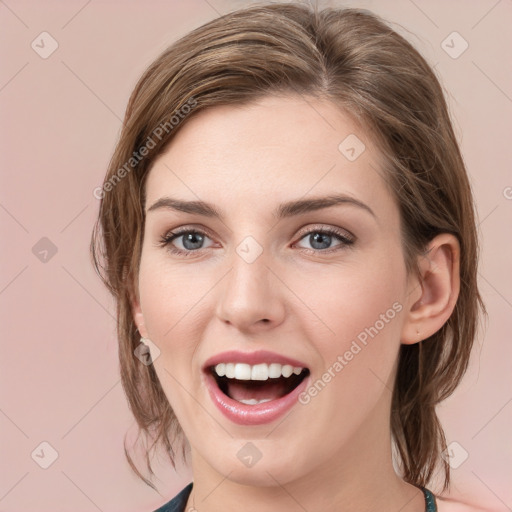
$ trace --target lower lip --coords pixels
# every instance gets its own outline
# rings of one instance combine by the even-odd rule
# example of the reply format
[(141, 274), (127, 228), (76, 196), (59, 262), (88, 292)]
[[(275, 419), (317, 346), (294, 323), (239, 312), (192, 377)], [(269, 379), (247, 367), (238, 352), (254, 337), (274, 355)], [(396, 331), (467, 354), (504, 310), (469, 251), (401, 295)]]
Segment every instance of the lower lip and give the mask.
[(235, 423), (242, 425), (258, 425), (270, 423), (274, 421), (287, 412), (298, 402), (299, 396), (306, 388), (311, 375), (306, 376), (296, 388), (286, 395), (280, 398), (270, 401), (254, 405), (247, 405), (230, 398), (220, 390), (212, 374), (206, 372), (205, 376), (207, 389), (213, 402), (220, 411), (230, 420)]

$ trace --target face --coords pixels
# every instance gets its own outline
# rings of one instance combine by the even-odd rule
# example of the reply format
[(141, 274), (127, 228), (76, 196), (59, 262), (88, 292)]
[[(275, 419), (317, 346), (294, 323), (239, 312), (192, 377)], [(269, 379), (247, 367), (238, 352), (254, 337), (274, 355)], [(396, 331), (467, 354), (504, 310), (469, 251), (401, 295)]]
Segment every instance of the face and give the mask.
[[(379, 170), (381, 157), (367, 135), (332, 103), (309, 98), (272, 96), (244, 107), (218, 107), (202, 112), (183, 126), (165, 153), (154, 162), (146, 183), (146, 222), (134, 316), (140, 332), (161, 351), (153, 364), (164, 390), (190, 444), (194, 471), (217, 473), (250, 485), (274, 485), (329, 471), (348, 469), (366, 452), (375, 454), (378, 446), (389, 444), (389, 413), (394, 375), (409, 289), (401, 244), (399, 210)], [(203, 210), (183, 203), (204, 201), (212, 208)], [(338, 196), (330, 205), (310, 200)]]

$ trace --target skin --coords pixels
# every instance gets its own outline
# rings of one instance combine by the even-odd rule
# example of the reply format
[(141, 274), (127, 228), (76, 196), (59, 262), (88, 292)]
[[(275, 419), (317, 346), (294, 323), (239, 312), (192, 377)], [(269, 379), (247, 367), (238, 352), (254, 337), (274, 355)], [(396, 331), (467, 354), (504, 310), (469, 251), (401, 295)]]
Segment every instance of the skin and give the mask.
[[(212, 202), (224, 215), (223, 220), (162, 208), (147, 212), (137, 294), (133, 299), (133, 315), (141, 335), (150, 339), (162, 352), (153, 364), (167, 397), (188, 439), (195, 485), (187, 506), (202, 512), (238, 510), (242, 502), (246, 511), (381, 511), (422, 512), (425, 508), (422, 491), (398, 478), (392, 466), (389, 420), (392, 389), (400, 343), (416, 343), (437, 331), (451, 315), (459, 291), (458, 242), (446, 233), (431, 240), (429, 256), (417, 259), (421, 276), (407, 275), (400, 237), (400, 217), (396, 200), (378, 171), (382, 157), (366, 133), (329, 101), (291, 96), (269, 96), (248, 106), (224, 106), (201, 112), (183, 126), (167, 150), (156, 159), (147, 179), (146, 209), (164, 196)], [(307, 362), (313, 383), (347, 351), (358, 334), (374, 324), (396, 302), (402, 309), (307, 405), (296, 404), (288, 415), (270, 424), (244, 427), (231, 422), (215, 408), (202, 382), (200, 368), (211, 355), (232, 349), (249, 352), (263, 348)], [(372, 209), (373, 215), (361, 207), (345, 204), (278, 220), (271, 213), (285, 201), (328, 195), (335, 191), (356, 198)], [(208, 232), (201, 249), (187, 257), (175, 254), (158, 244), (161, 237), (181, 226)], [(352, 163), (337, 148), (349, 134), (355, 134), (367, 147)], [(355, 241), (349, 246), (333, 237), (314, 245), (314, 229), (332, 227), (350, 233)], [(262, 248), (262, 254), (249, 265), (235, 250), (246, 236), (252, 236)], [(259, 449), (263, 457), (250, 469), (240, 462), (236, 454), (249, 440)], [(181, 236), (169, 245), (193, 253)]]

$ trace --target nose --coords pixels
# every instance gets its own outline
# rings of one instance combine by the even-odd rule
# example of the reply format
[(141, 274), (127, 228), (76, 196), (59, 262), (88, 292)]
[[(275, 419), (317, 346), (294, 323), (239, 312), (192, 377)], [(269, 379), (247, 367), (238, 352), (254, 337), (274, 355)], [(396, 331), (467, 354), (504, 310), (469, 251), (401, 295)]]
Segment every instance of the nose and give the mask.
[(254, 261), (247, 260), (234, 250), (229, 264), (230, 270), (219, 285), (219, 297), (216, 313), (220, 320), (246, 333), (255, 332), (274, 328), (283, 322), (285, 316), (284, 287), (283, 283), (279, 278), (276, 271), (271, 268), (272, 263), (264, 250)]

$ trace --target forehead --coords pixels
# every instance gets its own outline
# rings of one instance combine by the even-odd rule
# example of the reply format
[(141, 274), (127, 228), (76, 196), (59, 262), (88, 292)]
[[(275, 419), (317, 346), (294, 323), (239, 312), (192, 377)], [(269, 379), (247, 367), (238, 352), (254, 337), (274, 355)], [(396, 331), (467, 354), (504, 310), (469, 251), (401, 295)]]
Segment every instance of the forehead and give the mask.
[(393, 199), (382, 176), (381, 155), (367, 133), (336, 105), (329, 101), (297, 96), (269, 96), (248, 105), (236, 106), (218, 106), (200, 112), (182, 127), (163, 154), (155, 160), (148, 176), (146, 187), (146, 204), (151, 204), (165, 194), (187, 200), (203, 199), (219, 204), (255, 204), (269, 206), (274, 203), (309, 195), (345, 193), (384, 209), (392, 207)]

